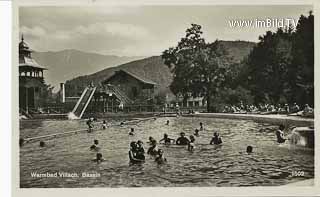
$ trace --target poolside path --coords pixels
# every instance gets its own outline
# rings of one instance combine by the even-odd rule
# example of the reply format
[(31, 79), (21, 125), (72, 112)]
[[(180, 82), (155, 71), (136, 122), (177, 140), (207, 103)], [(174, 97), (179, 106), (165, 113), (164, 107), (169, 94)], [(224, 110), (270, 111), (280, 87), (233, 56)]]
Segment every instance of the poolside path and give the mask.
[(264, 122), (274, 124), (281, 124), (299, 126), (314, 126), (314, 119), (312, 118), (305, 118), (297, 116), (292, 116), (276, 114), (265, 115), (257, 114), (245, 114), (225, 113), (194, 113), (196, 114), (191, 114), (185, 115), (183, 116), (192, 117), (203, 117), (232, 119), (251, 120), (257, 121), (260, 122)]

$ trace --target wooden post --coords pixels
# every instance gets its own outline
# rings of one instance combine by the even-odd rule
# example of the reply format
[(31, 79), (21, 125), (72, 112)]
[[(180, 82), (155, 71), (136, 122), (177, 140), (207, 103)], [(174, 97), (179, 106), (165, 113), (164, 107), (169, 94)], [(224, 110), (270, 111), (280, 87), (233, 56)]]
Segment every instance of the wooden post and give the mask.
[(105, 103), (106, 99), (107, 98), (103, 97), (103, 113), (105, 113)]
[(112, 107), (111, 105), (112, 109), (111, 112), (113, 113), (114, 112), (113, 107), (113, 97), (112, 100)]
[(26, 109), (27, 115), (29, 113), (28, 110), (28, 88), (26, 86)]

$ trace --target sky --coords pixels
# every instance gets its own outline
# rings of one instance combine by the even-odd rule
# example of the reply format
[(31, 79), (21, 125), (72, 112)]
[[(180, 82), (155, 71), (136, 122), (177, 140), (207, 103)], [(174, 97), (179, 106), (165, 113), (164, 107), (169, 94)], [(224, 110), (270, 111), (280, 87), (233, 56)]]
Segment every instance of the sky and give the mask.
[(203, 35), (207, 42), (212, 42), (217, 39), (222, 40), (240, 40), (257, 42), (259, 36), (264, 34), (268, 30), (275, 31), (277, 27), (254, 27), (230, 28), (230, 20), (245, 20), (288, 19), (298, 19), (300, 15), (307, 15), (312, 8), (310, 5), (298, 5), (250, 6), (178, 6), (129, 6), (113, 7), (109, 6), (63, 7), (20, 7), (19, 12), (19, 17), (20, 37), (22, 33), (26, 41), (33, 50), (38, 51), (56, 51), (68, 49), (72, 49), (108, 55), (127, 56), (145, 56), (160, 55), (162, 51), (176, 45), (181, 38), (185, 36), (185, 31), (193, 23), (202, 25)]

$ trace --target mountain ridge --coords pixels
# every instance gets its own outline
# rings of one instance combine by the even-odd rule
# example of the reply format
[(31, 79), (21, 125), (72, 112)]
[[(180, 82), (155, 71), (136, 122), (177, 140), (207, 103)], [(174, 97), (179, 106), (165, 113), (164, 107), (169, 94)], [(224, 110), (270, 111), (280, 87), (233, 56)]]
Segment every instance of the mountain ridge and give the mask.
[[(173, 79), (172, 74), (169, 69), (164, 63), (161, 56), (152, 56), (140, 60), (136, 60), (113, 67), (106, 68), (90, 75), (83, 75), (66, 81), (66, 96), (74, 96), (79, 95), (82, 91), (88, 84), (92, 82), (96, 85), (98, 85), (105, 80), (111, 76), (112, 76), (115, 71), (122, 69), (127, 70), (132, 73), (145, 78), (153, 81), (157, 84), (155, 94), (168, 94), (173, 95), (169, 88), (170, 85)], [(226, 49), (232, 59), (233, 63), (240, 63), (243, 58), (245, 58), (256, 44), (256, 43), (245, 41), (219, 41)]]
[(59, 83), (65, 82), (66, 80), (74, 78), (78, 76), (89, 75), (109, 67), (111, 67), (129, 62), (135, 60), (140, 59), (145, 57), (136, 56), (130, 57), (124, 56), (108, 55), (104, 55), (96, 53), (90, 52), (86, 52), (74, 49), (67, 49), (59, 51), (52, 52), (52, 51), (45, 52), (41, 52), (33, 51), (32, 57), (41, 65), (48, 69), (44, 74), (46, 83), (51, 85), (55, 87), (55, 91), (57, 91), (59, 87)]

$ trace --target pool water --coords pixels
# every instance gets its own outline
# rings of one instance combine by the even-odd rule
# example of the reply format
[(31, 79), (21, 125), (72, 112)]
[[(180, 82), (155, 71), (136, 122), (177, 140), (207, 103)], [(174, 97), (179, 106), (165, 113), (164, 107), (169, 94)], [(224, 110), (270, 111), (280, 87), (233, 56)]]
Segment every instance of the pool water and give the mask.
[[(158, 118), (154, 120), (142, 121), (136, 124), (110, 127), (105, 130), (99, 130), (92, 133), (87, 132), (46, 140), (46, 147), (39, 147), (39, 142), (28, 143), (20, 148), (20, 187), (26, 188), (33, 187), (40, 188), (73, 187), (158, 187), (231, 186), (277, 186), (314, 177), (314, 150), (300, 148), (288, 145), (278, 145), (275, 141), (275, 130), (278, 126), (267, 124), (257, 123), (253, 121), (205, 118), (181, 118)], [(166, 165), (157, 165), (152, 157), (146, 154), (146, 163), (139, 165), (129, 165), (128, 151), (130, 142), (140, 140), (144, 142), (145, 151), (149, 148), (147, 142), (150, 135), (158, 141), (162, 138), (164, 133), (168, 134), (170, 138), (177, 138), (182, 130), (188, 136), (192, 134), (195, 128), (199, 128), (199, 122), (203, 122), (205, 130), (200, 132), (200, 136), (196, 138), (194, 152), (189, 152), (185, 146), (169, 145), (159, 145), (168, 161)], [(45, 121), (21, 121), (20, 126), (20, 137), (32, 137), (54, 133), (86, 128), (86, 120), (47, 120)], [(52, 178), (35, 178), (30, 175), (35, 172), (40, 173), (66, 172), (82, 174), (83, 172), (100, 174), (100, 177)], [(99, 164), (92, 161), (96, 154), (88, 149), (97, 138), (105, 161)], [(222, 138), (223, 144), (218, 146), (209, 144), (214, 131), (218, 131)], [(249, 145), (253, 146), (253, 154), (247, 154), (245, 148)], [(131, 127), (135, 128), (136, 135), (132, 136), (127, 135)], [(303, 172), (303, 176), (291, 176), (296, 171)], [(121, 120), (113, 120), (108, 122), (119, 124)], [(167, 120), (171, 121), (169, 125), (165, 125)]]

